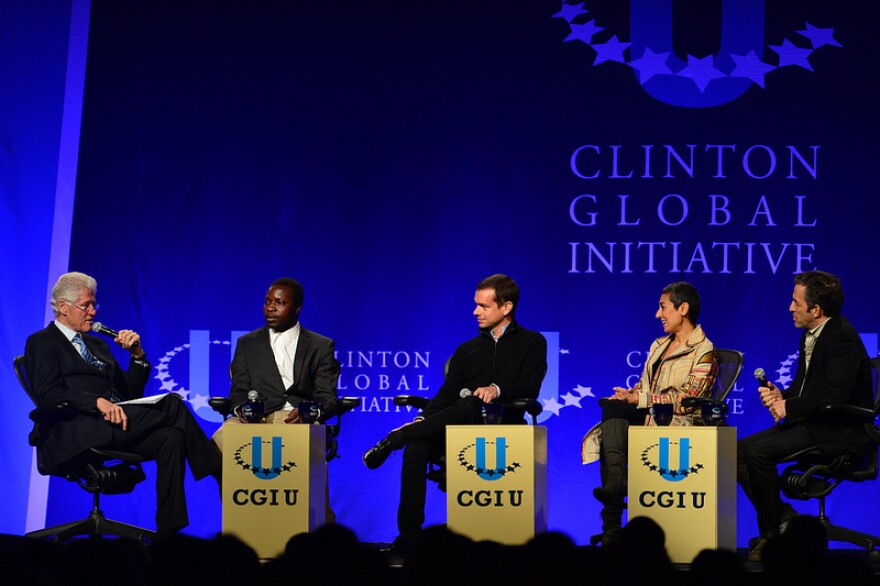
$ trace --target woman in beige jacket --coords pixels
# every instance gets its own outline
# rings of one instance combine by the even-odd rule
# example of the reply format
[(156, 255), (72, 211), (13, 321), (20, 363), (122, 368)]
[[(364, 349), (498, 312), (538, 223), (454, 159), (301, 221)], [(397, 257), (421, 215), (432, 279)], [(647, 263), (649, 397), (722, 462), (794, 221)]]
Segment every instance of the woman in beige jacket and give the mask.
[(672, 425), (693, 425), (694, 412), (681, 407), (682, 398), (710, 396), (717, 369), (713, 345), (697, 322), (700, 310), (700, 301), (696, 288), (685, 281), (669, 284), (663, 289), (655, 316), (661, 321), (665, 335), (652, 343), (640, 380), (630, 389), (615, 386), (613, 396), (600, 400), (603, 410), (601, 423), (593, 430), (600, 438), (600, 473), (602, 485), (593, 490), (594, 497), (603, 503), (602, 518), (603, 524), (602, 543), (606, 544), (613, 539), (622, 526), (622, 516), (627, 488), (627, 434), (629, 425), (655, 425), (651, 412), (651, 406), (661, 403), (673, 404)]

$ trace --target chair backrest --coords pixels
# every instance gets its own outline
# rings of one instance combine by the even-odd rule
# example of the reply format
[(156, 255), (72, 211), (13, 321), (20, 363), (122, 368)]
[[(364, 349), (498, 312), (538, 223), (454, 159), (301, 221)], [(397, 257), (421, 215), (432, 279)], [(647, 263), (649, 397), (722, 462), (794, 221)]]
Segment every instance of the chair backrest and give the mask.
[(875, 415), (880, 414), (880, 355), (871, 360), (872, 366), (872, 378), (874, 386), (874, 409)]
[(18, 380), (22, 387), (26, 392), (36, 407), (40, 405), (31, 385), (23, 365), (24, 357), (23, 355), (14, 356), (13, 364), (15, 373)]
[[(43, 426), (39, 423), (38, 419), (34, 419), (33, 414), (40, 409), (35, 409), (32, 413), (31, 416), (35, 424), (28, 437), (29, 445), (34, 446), (37, 450), (37, 467), (39, 472), (44, 475), (49, 475), (42, 453), (40, 449), (45, 438)], [(38, 400), (31, 385), (23, 363), (24, 359), (23, 355), (14, 356), (13, 365), (16, 376), (20, 384), (32, 401), (36, 408), (39, 408)]]
[(717, 374), (711, 397), (719, 401), (724, 401), (726, 397), (733, 388), (738, 377), (742, 369), (744, 359), (742, 352), (732, 349), (715, 349), (715, 353), (717, 364)]

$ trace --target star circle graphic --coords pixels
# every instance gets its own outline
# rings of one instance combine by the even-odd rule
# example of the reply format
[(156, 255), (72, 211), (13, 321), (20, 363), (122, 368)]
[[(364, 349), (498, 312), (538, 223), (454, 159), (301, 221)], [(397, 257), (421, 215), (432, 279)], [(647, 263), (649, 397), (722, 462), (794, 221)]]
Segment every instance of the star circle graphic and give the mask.
[[(608, 62), (618, 63), (630, 67), (636, 74), (641, 85), (658, 76), (671, 76), (690, 79), (702, 94), (714, 79), (735, 78), (749, 79), (751, 83), (763, 88), (765, 75), (790, 67), (795, 67), (814, 72), (808, 58), (822, 47), (844, 47), (834, 37), (834, 28), (820, 28), (805, 22), (805, 29), (794, 32), (804, 39), (794, 37), (797, 43), (786, 37), (779, 44), (767, 44), (764, 52), (775, 53), (777, 64), (766, 63), (753, 49), (743, 54), (730, 53), (727, 65), (717, 63), (715, 54), (700, 58), (689, 54), (685, 59), (678, 59), (670, 52), (657, 52), (646, 46), (641, 55), (632, 55), (631, 43), (619, 41), (617, 33), (599, 25), (586, 8), (587, 2), (570, 3), (562, 1), (560, 11), (551, 17), (564, 19), (569, 27), (569, 33), (562, 42), (581, 42), (596, 52), (592, 67)], [(631, 56), (625, 56), (628, 49)]]
[[(502, 477), (509, 473), (515, 473), (522, 465), (518, 462), (513, 462), (502, 468), (491, 468), (479, 467), (472, 463), (468, 459), (468, 453), (475, 451), (476, 444), (472, 443), (467, 445), (461, 449), (458, 455), (458, 461), (460, 466), (464, 467), (467, 471), (472, 472), (477, 475), (486, 475), (494, 479)], [(495, 445), (496, 442), (490, 441), (486, 441), (486, 446)]]
[[(245, 461), (243, 454), (253, 445), (251, 441), (239, 447), (234, 453), (234, 458), (235, 464), (242, 468), (242, 470), (249, 471), (255, 476), (260, 474), (265, 475), (279, 476), (284, 473), (291, 472), (293, 468), (297, 467), (296, 463), (292, 461), (287, 462), (278, 467), (254, 467), (251, 462)], [(262, 445), (272, 446), (271, 440), (263, 440)]]

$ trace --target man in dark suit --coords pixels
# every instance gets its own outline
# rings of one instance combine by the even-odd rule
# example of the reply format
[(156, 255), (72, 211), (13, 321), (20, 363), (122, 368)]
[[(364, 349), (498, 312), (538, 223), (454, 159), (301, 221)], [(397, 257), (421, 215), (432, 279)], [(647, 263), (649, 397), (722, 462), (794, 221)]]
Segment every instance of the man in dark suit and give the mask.
[[(298, 406), (300, 401), (315, 401), (321, 410), (317, 421), (323, 422), (335, 414), (338, 395), (337, 385), (341, 367), (335, 356), (333, 340), (302, 327), (298, 320), (305, 293), (300, 283), (290, 278), (280, 278), (271, 284), (265, 296), (263, 308), (266, 325), (240, 337), (237, 342), (230, 370), (231, 376), (230, 396), (234, 417), (229, 418), (214, 434), (213, 440), (221, 450), (223, 430), (228, 426), (248, 422), (241, 411), (250, 391), (256, 390), (264, 403), (265, 423), (290, 424), (301, 423)], [(328, 482), (325, 497), (325, 522), (330, 523), (336, 519), (330, 503)]]
[(123, 401), (142, 397), (151, 368), (137, 333), (130, 330), (120, 330), (114, 341), (131, 354), (128, 371), (122, 370), (105, 341), (87, 334), (99, 309), (95, 297), (97, 284), (93, 277), (73, 271), (61, 276), (53, 287), (51, 305), (56, 319), (44, 329), (29, 336), (26, 343), (24, 365), (39, 404), (67, 401), (79, 411), (74, 418), (53, 424), (42, 446), (44, 461), (49, 471), (59, 471), (93, 447), (135, 452), (157, 462), (157, 499), (156, 526), (160, 535), (177, 532), (188, 524), (184, 486), (185, 462), (189, 461), (193, 475), (197, 480), (211, 474), (219, 478), (221, 462), (219, 454), (179, 396), (170, 393), (154, 404), (118, 405)]
[(214, 435), (214, 440), (222, 449), (222, 430), (226, 425), (246, 422), (242, 416), (241, 410), (249, 391), (256, 390), (264, 404), (266, 423), (301, 423), (297, 406), (300, 401), (314, 401), (320, 405), (320, 422), (334, 416), (338, 396), (337, 385), (341, 367), (335, 356), (333, 340), (303, 328), (297, 319), (304, 299), (303, 287), (296, 280), (282, 277), (271, 284), (266, 294), (263, 308), (266, 325), (240, 337), (237, 342), (231, 366), (231, 382), (230, 397), (235, 417), (228, 419)]
[(764, 404), (778, 425), (739, 440), (737, 452), (737, 475), (739, 483), (756, 510), (760, 537), (750, 547), (749, 560), (758, 561), (767, 540), (778, 535), (786, 510), (793, 512), (780, 496), (777, 466), (784, 458), (800, 450), (817, 447), (830, 456), (860, 452), (870, 447), (870, 441), (863, 427), (821, 420), (816, 416), (818, 407), (823, 404), (842, 403), (869, 408), (874, 407), (870, 358), (855, 328), (840, 313), (844, 301), (840, 278), (820, 270), (796, 274), (790, 310), (795, 325), (805, 331), (801, 338), (796, 375), (791, 385), (782, 391), (771, 383), (758, 388)]
[[(381, 466), (394, 450), (404, 448), (399, 505), (397, 518), (399, 534), (390, 547), (390, 552), (406, 554), (411, 550), (422, 528), (426, 495), (426, 469), (431, 457), (444, 451), (446, 425), (481, 423), (481, 405), (526, 398), (537, 399), (547, 367), (547, 345), (543, 334), (523, 328), (514, 320), (520, 292), (517, 284), (507, 275), (495, 274), (478, 283), (474, 299), (476, 306), (473, 312), (480, 332), (476, 337), (461, 344), (451, 358), (444, 383), (419, 416), (413, 421), (393, 431), (366, 452), (363, 457), (365, 465), (372, 470)], [(523, 411), (505, 408), (502, 417), (502, 423), (523, 423)], [(463, 396), (462, 389), (473, 391), (469, 396)]]

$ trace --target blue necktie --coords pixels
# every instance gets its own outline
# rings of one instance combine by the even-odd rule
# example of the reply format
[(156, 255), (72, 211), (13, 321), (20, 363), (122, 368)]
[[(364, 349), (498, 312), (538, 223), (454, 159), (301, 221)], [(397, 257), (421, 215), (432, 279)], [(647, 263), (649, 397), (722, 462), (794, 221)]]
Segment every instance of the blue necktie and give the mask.
[(82, 338), (81, 334), (76, 334), (73, 339), (73, 343), (77, 348), (84, 359), (90, 364), (102, 370), (103, 370), (104, 364), (102, 361), (93, 356)]
[[(88, 363), (103, 371), (105, 368), (105, 363), (93, 355), (92, 354), (86, 345), (81, 335), (82, 334), (76, 334), (72, 340), (82, 356)], [(115, 403), (121, 400), (121, 398), (115, 390), (111, 388), (110, 393), (111, 401)]]

